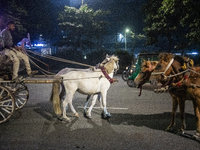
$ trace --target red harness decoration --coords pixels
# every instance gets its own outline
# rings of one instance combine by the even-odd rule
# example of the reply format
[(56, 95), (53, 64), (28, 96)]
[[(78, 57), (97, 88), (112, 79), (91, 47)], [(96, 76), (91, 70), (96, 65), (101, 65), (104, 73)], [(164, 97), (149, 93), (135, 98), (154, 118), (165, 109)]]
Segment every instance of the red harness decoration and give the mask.
[(113, 83), (115, 81), (111, 78), (110, 77), (106, 72), (104, 67), (102, 67), (100, 68), (105, 77), (109, 80), (110, 83)]

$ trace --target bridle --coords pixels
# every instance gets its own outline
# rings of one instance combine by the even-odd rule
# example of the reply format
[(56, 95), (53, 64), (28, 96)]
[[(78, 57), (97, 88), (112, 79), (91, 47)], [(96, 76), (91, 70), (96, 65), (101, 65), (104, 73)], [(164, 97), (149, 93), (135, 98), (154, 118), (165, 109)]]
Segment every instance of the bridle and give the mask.
[(154, 73), (153, 71), (152, 75), (161, 75), (165, 77), (167, 77), (165, 74), (166, 72), (172, 64), (174, 62), (174, 58), (173, 57), (167, 66), (164, 72), (158, 72)]

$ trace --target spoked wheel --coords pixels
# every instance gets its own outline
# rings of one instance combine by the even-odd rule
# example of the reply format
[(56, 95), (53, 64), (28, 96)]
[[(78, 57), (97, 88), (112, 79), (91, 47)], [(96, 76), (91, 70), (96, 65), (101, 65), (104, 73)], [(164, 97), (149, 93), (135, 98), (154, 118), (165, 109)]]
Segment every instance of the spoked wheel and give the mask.
[(16, 107), (15, 108), (16, 110), (20, 109), (27, 103), (29, 96), (29, 91), (26, 85), (24, 84), (20, 84), (12, 83), (14, 84), (9, 83), (6, 87), (11, 91), (15, 99), (15, 103)]
[(128, 86), (131, 87), (136, 87), (135, 82), (134, 84), (134, 80), (130, 79), (128, 79), (127, 82)]
[(2, 123), (8, 120), (12, 115), (15, 109), (15, 100), (12, 93), (6, 88), (5, 87), (0, 85), (0, 123)]
[(129, 76), (125, 70), (122, 74), (122, 79), (125, 81), (127, 81)]

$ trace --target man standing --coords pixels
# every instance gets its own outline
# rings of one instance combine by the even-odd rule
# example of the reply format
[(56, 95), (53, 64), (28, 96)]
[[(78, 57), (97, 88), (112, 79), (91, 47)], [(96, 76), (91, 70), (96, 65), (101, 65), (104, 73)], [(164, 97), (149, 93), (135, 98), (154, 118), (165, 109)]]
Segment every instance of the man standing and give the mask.
[(6, 26), (6, 27), (1, 33), (2, 38), (3, 38), (5, 53), (5, 55), (7, 55), (13, 63), (13, 71), (12, 80), (14, 81), (18, 81), (18, 74), (20, 62), (19, 59), (24, 61), (24, 62), (26, 69), (28, 75), (31, 76), (37, 73), (39, 71), (31, 71), (31, 69), (28, 56), (20, 51), (20, 48), (14, 45), (13, 42), (11, 32), (12, 31), (15, 29), (15, 25), (13, 21), (9, 21)]

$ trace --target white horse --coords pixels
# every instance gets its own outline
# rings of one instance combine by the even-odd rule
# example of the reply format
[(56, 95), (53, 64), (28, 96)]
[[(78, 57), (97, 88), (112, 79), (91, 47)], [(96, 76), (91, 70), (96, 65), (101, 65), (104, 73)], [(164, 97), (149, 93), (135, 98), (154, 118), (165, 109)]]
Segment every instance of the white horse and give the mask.
[[(75, 93), (77, 91), (82, 94), (89, 95), (93, 95), (92, 104), (86, 113), (87, 118), (91, 118), (91, 111), (96, 102), (96, 100), (99, 94), (101, 94), (103, 109), (103, 117), (111, 117), (110, 113), (107, 112), (106, 103), (107, 90), (109, 89), (110, 85), (113, 80), (114, 71), (118, 69), (119, 67), (118, 62), (119, 58), (113, 55), (112, 56), (103, 61), (100, 66), (104, 66), (99, 69), (95, 71), (88, 72), (84, 71), (71, 71), (67, 73), (63, 73), (66, 71), (61, 70), (54, 78), (50, 100), (53, 101), (53, 105), (55, 114), (59, 116), (59, 115), (63, 114), (63, 118), (67, 121), (71, 120), (66, 115), (66, 109), (69, 103), (71, 109), (74, 114), (74, 115), (78, 117), (78, 114), (74, 108), (72, 104), (72, 100)], [(63, 101), (63, 112), (61, 111), (60, 98), (60, 80), (62, 79), (61, 85), (63, 85), (61, 87), (65, 89), (66, 93), (66, 95)]]

